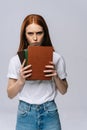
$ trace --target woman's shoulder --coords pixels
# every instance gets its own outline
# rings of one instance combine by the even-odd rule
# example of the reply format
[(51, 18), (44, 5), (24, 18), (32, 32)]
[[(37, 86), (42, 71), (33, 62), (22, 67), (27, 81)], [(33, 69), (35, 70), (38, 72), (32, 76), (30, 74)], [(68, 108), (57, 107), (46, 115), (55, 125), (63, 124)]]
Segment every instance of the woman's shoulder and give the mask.
[(53, 62), (56, 63), (60, 61), (64, 61), (64, 59), (62, 55), (57, 52), (53, 52)]
[(59, 53), (54, 51), (53, 54), (53, 60), (58, 60), (62, 57)]
[(19, 64), (20, 62), (18, 55), (17, 54), (11, 58), (10, 61), (11, 63), (15, 64)]
[(10, 60), (13, 61), (15, 61), (19, 59), (17, 54), (13, 56), (13, 58), (12, 56)]

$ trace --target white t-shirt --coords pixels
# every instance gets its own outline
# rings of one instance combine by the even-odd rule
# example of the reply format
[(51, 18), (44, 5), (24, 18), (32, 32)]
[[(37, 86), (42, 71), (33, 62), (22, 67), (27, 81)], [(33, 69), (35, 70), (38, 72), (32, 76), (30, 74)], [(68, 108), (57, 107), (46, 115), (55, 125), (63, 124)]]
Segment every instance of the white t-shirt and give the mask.
[[(55, 99), (55, 97), (57, 93), (57, 89), (55, 85), (53, 78), (52, 80), (30, 80), (26, 81), (24, 86), (22, 90), (21, 91), (20, 93), (19, 91), (19, 100), (21, 100), (31, 104), (41, 104), (45, 102), (50, 101), (54, 99)], [(20, 60), (18, 56), (19, 55), (14, 55), (16, 56), (12, 57), (9, 63), (9, 65), (7, 77), (9, 78), (18, 79), (19, 75), (20, 66), (21, 66)], [(66, 68), (65, 63), (63, 57), (58, 54), (59, 53), (53, 52), (53, 62), (55, 65), (56, 69), (58, 73), (58, 76), (62, 79), (66, 78), (67, 74), (66, 73)]]

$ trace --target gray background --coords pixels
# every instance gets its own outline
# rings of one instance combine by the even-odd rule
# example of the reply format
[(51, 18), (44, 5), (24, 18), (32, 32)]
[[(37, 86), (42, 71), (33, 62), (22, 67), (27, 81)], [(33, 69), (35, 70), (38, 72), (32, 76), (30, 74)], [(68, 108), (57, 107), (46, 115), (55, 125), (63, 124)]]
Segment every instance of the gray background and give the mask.
[(52, 41), (56, 51), (60, 53), (65, 58), (67, 70), (68, 77), (67, 78), (69, 86), (68, 91), (65, 95), (61, 96), (60, 92), (56, 99), (56, 102), (58, 106), (63, 130), (86, 130), (87, 128), (87, 100), (86, 102), (87, 96), (87, 79), (86, 81), (87, 75), (87, 22), (87, 1), (85, 0), (60, 0), (62, 1), (56, 0), (13, 0), (15, 1), (9, 0), (4, 0), (2, 1), (0, 0), (0, 129), (7, 130), (15, 130), (16, 117), (18, 101), (18, 97), (16, 97), (12, 100), (7, 97), (7, 73), (9, 61), (11, 57), (15, 55), (19, 44), (20, 30), (21, 24), (26, 15), (33, 13), (37, 13), (42, 15), (45, 19), (48, 25)]

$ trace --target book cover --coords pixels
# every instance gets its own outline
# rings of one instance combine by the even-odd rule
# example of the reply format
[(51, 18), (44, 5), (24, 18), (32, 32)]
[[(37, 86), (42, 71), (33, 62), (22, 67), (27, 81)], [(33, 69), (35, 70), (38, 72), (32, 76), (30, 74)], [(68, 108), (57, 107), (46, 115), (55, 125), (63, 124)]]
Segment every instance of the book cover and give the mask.
[(46, 77), (44, 76), (44, 72), (43, 72), (45, 69), (45, 65), (49, 65), (49, 61), (53, 61), (53, 48), (48, 46), (29, 46), (28, 49), (28, 64), (31, 64), (32, 66), (32, 76), (27, 79), (30, 80), (49, 80), (53, 77)]

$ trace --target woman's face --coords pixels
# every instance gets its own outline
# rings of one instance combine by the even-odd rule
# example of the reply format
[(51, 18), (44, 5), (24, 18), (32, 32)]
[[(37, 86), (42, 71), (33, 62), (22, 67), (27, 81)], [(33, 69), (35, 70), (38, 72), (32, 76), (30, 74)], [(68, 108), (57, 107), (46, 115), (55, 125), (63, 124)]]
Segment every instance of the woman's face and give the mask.
[(40, 46), (43, 41), (44, 35), (43, 27), (40, 26), (40, 25), (33, 23), (29, 25), (26, 27), (25, 33), (27, 41), (29, 44), (29, 45), (34, 46)]

